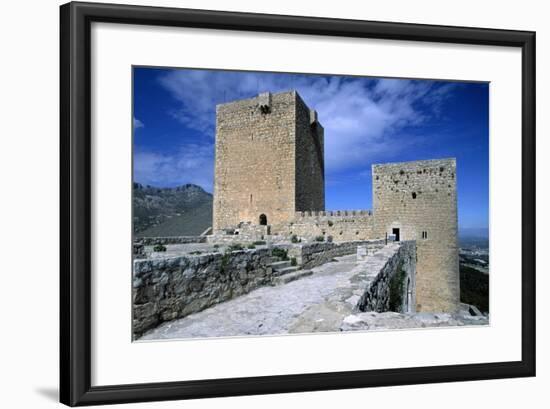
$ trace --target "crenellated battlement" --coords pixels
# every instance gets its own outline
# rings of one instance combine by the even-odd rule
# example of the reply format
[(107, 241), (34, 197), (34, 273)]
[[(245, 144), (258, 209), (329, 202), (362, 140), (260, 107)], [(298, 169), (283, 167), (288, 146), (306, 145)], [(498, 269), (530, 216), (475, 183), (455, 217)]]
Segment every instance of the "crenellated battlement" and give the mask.
[(291, 235), (295, 235), (302, 238), (311, 239), (323, 236), (337, 242), (373, 239), (374, 216), (372, 210), (334, 210), (332, 211), (303, 211), (295, 212), (294, 219), (284, 226), (278, 226), (277, 230), (282, 234)]
[(311, 211), (295, 212), (295, 221), (311, 218), (339, 218), (362, 217), (369, 217), (373, 215), (372, 210), (336, 210), (332, 211)]

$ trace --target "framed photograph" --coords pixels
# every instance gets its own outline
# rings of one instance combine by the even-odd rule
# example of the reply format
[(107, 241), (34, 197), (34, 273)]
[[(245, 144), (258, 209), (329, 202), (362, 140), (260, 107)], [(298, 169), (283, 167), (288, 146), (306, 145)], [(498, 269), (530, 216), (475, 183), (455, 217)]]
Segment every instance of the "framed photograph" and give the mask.
[(88, 3), (69, 3), (61, 7), (61, 118), (61, 251), (60, 346), (61, 402), (70, 406), (535, 376), (535, 32)]

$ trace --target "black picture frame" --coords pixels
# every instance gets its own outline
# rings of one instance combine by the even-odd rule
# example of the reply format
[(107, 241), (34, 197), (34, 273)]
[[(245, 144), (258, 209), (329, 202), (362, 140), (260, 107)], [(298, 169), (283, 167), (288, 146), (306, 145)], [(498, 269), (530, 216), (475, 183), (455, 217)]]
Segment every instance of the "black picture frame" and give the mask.
[[(70, 406), (276, 393), (489, 379), (535, 376), (535, 36), (533, 32), (334, 19), (137, 6), (73, 2), (60, 6), (60, 313), (60, 401)], [(97, 386), (91, 386), (91, 174), (91, 22), (202, 28), (295, 34), (306, 34), (414, 41), (518, 47), (522, 50), (522, 332), (522, 361), (356, 371), (172, 382)]]

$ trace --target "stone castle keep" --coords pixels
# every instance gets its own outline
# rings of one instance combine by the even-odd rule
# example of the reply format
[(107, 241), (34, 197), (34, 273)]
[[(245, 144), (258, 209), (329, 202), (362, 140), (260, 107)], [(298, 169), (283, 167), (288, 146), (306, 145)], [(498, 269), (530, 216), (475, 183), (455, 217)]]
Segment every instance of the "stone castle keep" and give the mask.
[(324, 198), (324, 131), (317, 119), (317, 113), (308, 108), (295, 91), (277, 94), (263, 93), (256, 98), (217, 105), (216, 136), (215, 191), (213, 230), (234, 227), (244, 221), (262, 225), (281, 225), (293, 220), (297, 211), (321, 211), (325, 209)]
[(373, 210), (325, 211), (324, 164), (324, 132), (316, 111), (309, 109), (295, 90), (275, 94), (263, 93), (253, 98), (218, 105), (216, 111), (215, 179), (213, 213), (213, 233), (219, 237), (233, 235), (247, 235), (315, 238), (321, 236), (330, 241), (339, 242), (362, 240), (387, 239), (398, 241), (414, 241), (416, 245), (416, 311), (454, 312), (460, 304), (460, 295), (457, 226), (456, 159), (444, 159), (372, 165)]

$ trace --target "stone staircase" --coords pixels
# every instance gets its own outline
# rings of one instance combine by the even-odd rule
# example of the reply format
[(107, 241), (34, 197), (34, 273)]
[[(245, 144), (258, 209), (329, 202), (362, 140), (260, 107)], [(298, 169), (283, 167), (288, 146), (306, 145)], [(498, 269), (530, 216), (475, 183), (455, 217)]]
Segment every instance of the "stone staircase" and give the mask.
[(299, 266), (292, 266), (290, 260), (280, 260), (280, 258), (274, 257), (271, 265), (273, 273), (273, 285), (279, 285), (286, 284), (290, 282), (306, 276), (312, 275), (312, 271), (308, 270), (301, 270)]

